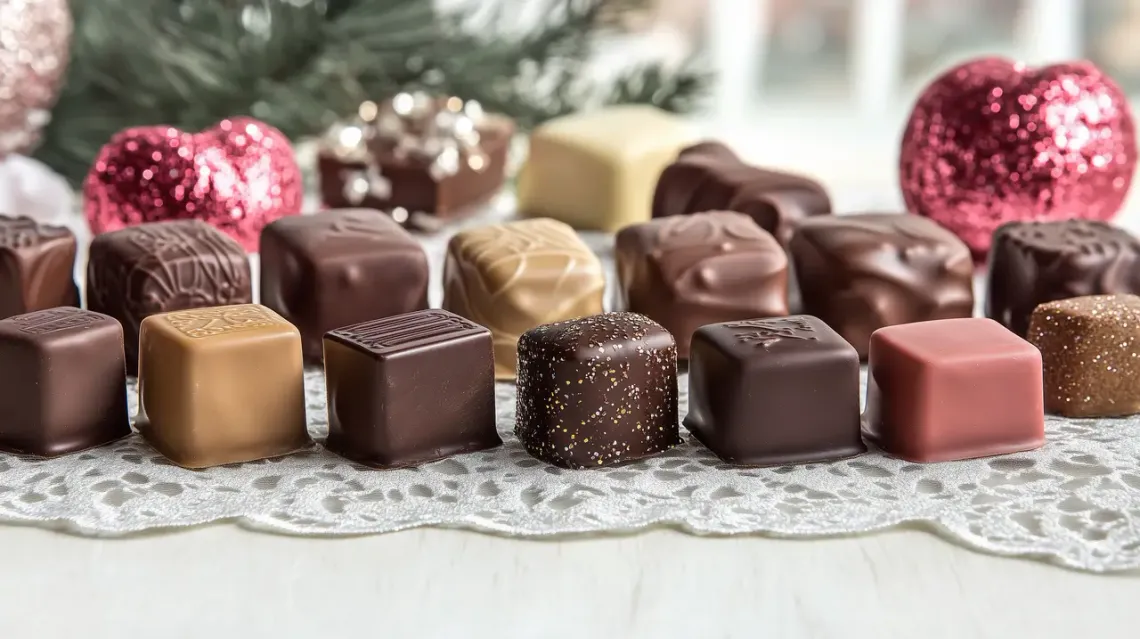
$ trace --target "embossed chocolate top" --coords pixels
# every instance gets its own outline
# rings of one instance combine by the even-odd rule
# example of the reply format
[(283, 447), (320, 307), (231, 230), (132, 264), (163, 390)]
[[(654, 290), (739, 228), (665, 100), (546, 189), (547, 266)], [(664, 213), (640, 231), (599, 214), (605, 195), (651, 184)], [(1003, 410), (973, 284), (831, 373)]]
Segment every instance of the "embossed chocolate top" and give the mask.
[(62, 227), (43, 225), (28, 217), (9, 217), (0, 215), (0, 248), (22, 248), (36, 246), (46, 241), (60, 238), (71, 237), (72, 233), (67, 229)]
[(11, 327), (22, 333), (29, 335), (44, 335), (73, 330), (79, 331), (111, 320), (106, 316), (98, 313), (71, 307), (61, 307), (26, 314), (8, 318), (3, 325)]
[(487, 334), (487, 329), (447, 311), (431, 310), (375, 320), (331, 331), (327, 334), (327, 338), (360, 348), (379, 356), (431, 345), (469, 335)]
[(392, 251), (405, 250), (416, 253), (422, 253), (419, 243), (388, 215), (374, 209), (337, 209), (310, 215), (291, 216), (279, 219), (267, 227), (284, 241), (302, 252), (341, 255), (351, 255), (359, 252)]
[(79, 297), (73, 274), (77, 250), (75, 236), (66, 228), (42, 225), (29, 218), (0, 216), (0, 318), (61, 306), (79, 306)]

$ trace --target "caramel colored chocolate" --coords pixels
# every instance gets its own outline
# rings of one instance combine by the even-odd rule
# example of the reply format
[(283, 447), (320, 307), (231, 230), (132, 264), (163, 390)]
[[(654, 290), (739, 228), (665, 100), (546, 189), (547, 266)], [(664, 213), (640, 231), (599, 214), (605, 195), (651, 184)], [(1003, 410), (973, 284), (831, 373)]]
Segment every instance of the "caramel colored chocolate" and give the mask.
[(616, 260), (621, 289), (627, 310), (644, 315), (660, 323), (676, 337), (680, 359), (688, 358), (690, 337), (701, 326), (725, 321), (788, 315), (788, 260), (780, 244), (746, 215), (729, 212), (708, 212), (685, 216), (663, 218), (623, 229), (616, 238)]
[(967, 246), (950, 232), (927, 218), (904, 214), (861, 214), (811, 217), (800, 225), (789, 246), (801, 294), (804, 313), (822, 319), (852, 344), (863, 358), (867, 357), (870, 335), (879, 328), (900, 324), (950, 318), (971, 317), (973, 309), (973, 262)]
[(1041, 354), (1035, 347), (992, 320), (984, 318), (960, 318), (885, 327), (871, 336), (867, 398), (864, 419), (864, 435), (887, 454), (907, 461), (922, 462), (952, 461), (1038, 449), (1045, 442)]
[(1140, 413), (1140, 297), (1124, 294), (1079, 297), (1039, 305), (1033, 313), (1029, 325), (1028, 340), (1041, 351), (1044, 371), (1045, 411), (1068, 417), (1110, 417)]
[(174, 463), (187, 468), (200, 468), (280, 456), (302, 448), (310, 442), (306, 427), (301, 344), (298, 330), (267, 307), (249, 304), (172, 312), (148, 316), (142, 321), (139, 381), (139, 414), (135, 424), (149, 443)]
[(735, 211), (747, 215), (786, 246), (799, 222), (813, 216), (831, 213), (830, 198), (821, 184), (807, 177), (753, 166), (745, 163), (729, 148), (717, 142), (704, 142), (684, 149), (673, 163), (666, 167), (657, 183), (652, 205), (653, 218), (718, 210)]
[(543, 324), (602, 313), (605, 281), (602, 267), (598, 259), (569, 226), (550, 219), (537, 219), (481, 227), (459, 233), (450, 240), (444, 274), (444, 308), (490, 329), (493, 336), (496, 378), (511, 379), (515, 377), (518, 339), (526, 331)]
[(518, 178), (518, 209), (524, 216), (556, 218), (577, 228), (613, 231), (649, 219), (654, 189), (661, 172), (692, 139), (689, 127), (676, 117), (651, 106), (623, 105), (565, 116), (540, 125), (531, 135), (529, 157)]
[(75, 236), (65, 228), (41, 225), (25, 216), (16, 218), (0, 216), (0, 318), (63, 306), (79, 306), (79, 296), (73, 275), (77, 246)]

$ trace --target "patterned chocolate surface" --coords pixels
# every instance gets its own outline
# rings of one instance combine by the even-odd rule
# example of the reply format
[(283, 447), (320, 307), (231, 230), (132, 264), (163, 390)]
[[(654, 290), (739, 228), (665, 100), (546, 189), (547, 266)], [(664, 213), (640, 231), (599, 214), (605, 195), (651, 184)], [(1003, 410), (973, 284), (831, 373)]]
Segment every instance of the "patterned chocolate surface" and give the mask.
[(327, 337), (351, 344), (378, 355), (405, 350), (413, 346), (424, 346), (471, 334), (486, 333), (486, 329), (454, 314), (444, 311), (424, 311), (375, 320), (331, 331)]
[(265, 307), (250, 304), (222, 307), (207, 308), (170, 313), (165, 316), (167, 322), (183, 334), (192, 338), (206, 338), (277, 325), (288, 324)]

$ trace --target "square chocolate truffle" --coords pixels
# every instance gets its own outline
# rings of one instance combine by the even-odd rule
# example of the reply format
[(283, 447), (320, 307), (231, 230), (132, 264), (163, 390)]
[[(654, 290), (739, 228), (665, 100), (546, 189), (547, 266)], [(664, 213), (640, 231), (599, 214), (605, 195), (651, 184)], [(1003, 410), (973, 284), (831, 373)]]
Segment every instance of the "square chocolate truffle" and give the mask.
[(325, 338), (325, 363), (330, 428), (327, 446), (331, 451), (357, 462), (377, 468), (412, 467), (453, 455), (496, 447), (503, 443), (495, 427), (495, 384), (491, 333), (485, 328), (444, 310), (425, 310), (362, 323), (332, 331)]
[(68, 306), (11, 317), (0, 321), (0, 413), (0, 450), (13, 453), (52, 457), (101, 445), (126, 436), (131, 432), (128, 412), (122, 328), (113, 318)]
[(851, 343), (863, 358), (867, 357), (870, 335), (879, 328), (900, 324), (950, 318), (971, 317), (973, 310), (973, 264), (969, 248), (949, 231), (927, 218), (905, 214), (860, 214), (810, 217), (799, 226), (790, 244), (790, 251), (801, 293), (804, 312), (821, 319)]
[(692, 139), (689, 127), (680, 119), (654, 107), (638, 105), (622, 105), (565, 116), (543, 123), (531, 134), (529, 156), (518, 178), (518, 209), (525, 217), (553, 217), (577, 228), (613, 231), (650, 218), (654, 189), (661, 172)]
[(1014, 222), (1002, 226), (995, 232), (990, 253), (985, 314), (1021, 336), (1026, 336), (1031, 315), (1038, 304), (1088, 295), (1140, 293), (1140, 241), (1127, 232), (1102, 222), (1086, 220), (1067, 220), (1055, 222)]
[(539, 459), (559, 467), (575, 469), (614, 465), (658, 454), (681, 443), (678, 426), (678, 402), (676, 346), (672, 335), (658, 324), (639, 314), (616, 312), (541, 326), (526, 332), (519, 340), (519, 368), (515, 433), (527, 452)]
[(195, 219), (138, 225), (96, 236), (90, 246), (86, 285), (88, 309), (114, 317), (123, 325), (128, 372), (135, 375), (138, 370), (140, 323), (149, 315), (179, 310), (247, 303), (252, 301), (251, 273), (247, 256), (240, 244), (212, 226)]
[(322, 341), (325, 333), (339, 327), (427, 308), (429, 275), (428, 258), (419, 243), (397, 223), (380, 211), (364, 209), (345, 209), (279, 219), (263, 228), (260, 239), (260, 300), (300, 329), (305, 357), (318, 362), (322, 356)]
[(860, 433), (859, 392), (859, 358), (854, 348), (817, 317), (799, 316), (720, 323), (702, 327), (694, 334), (689, 372), (689, 412), (684, 421), (685, 427), (720, 458), (731, 464), (751, 466), (781, 465), (841, 459), (866, 452)]
[(142, 322), (139, 382), (139, 413), (135, 424), (146, 440), (168, 459), (185, 468), (201, 468), (281, 456), (308, 445), (300, 336), (298, 330), (267, 307), (249, 304), (180, 311), (147, 316)]
[(729, 148), (717, 142), (705, 142), (683, 149), (674, 162), (665, 168), (658, 181), (652, 204), (652, 214), (654, 218), (719, 210), (735, 211), (747, 215), (786, 246), (799, 222), (809, 217), (830, 213), (831, 207), (829, 196), (821, 184), (807, 177), (753, 166), (744, 162)]
[(450, 240), (444, 273), (444, 308), (490, 329), (493, 337), (496, 375), (497, 379), (515, 379), (517, 343), (523, 332), (543, 324), (602, 313), (605, 281), (601, 262), (570, 227), (554, 220), (538, 219), (485, 226), (461, 232)]
[(617, 270), (626, 310), (642, 314), (660, 323), (676, 337), (680, 359), (688, 358), (690, 337), (701, 326), (718, 322), (788, 315), (788, 261), (783, 249), (775, 239), (744, 214), (729, 212), (707, 212), (692, 215), (663, 218), (623, 229), (616, 237)]
[(79, 295), (74, 279), (74, 270), (77, 248), (76, 237), (66, 228), (42, 225), (29, 218), (0, 216), (0, 318), (63, 306), (79, 306)]
[(1028, 340), (1042, 352), (1044, 379), (1045, 411), (1068, 417), (1110, 417), (1140, 413), (1140, 297), (1121, 294), (1072, 298), (1043, 304), (1034, 311), (1030, 321)]
[(1035, 347), (992, 320), (984, 318), (960, 318), (885, 327), (871, 336), (867, 397), (864, 419), (864, 435), (889, 455), (912, 462), (951, 461), (1025, 451), (1044, 445), (1044, 421), (1041, 354)]

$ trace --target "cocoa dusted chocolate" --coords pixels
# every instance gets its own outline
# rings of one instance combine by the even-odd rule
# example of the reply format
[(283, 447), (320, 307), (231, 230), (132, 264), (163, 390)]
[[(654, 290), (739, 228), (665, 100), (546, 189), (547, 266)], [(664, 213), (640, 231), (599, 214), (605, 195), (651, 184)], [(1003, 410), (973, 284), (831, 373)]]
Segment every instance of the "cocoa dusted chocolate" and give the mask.
[(74, 234), (66, 228), (42, 225), (29, 218), (0, 216), (0, 318), (63, 306), (79, 306), (79, 295), (73, 273), (76, 259), (77, 243)]
[(681, 443), (678, 425), (677, 350), (673, 336), (658, 323), (638, 314), (621, 311), (541, 326), (526, 332), (518, 341), (519, 366), (515, 433), (527, 452), (539, 459), (562, 468), (593, 468), (618, 464), (657, 454)]
[(952, 461), (1039, 449), (1045, 442), (1041, 352), (1035, 347), (996, 322), (986, 318), (958, 318), (891, 326), (878, 330), (871, 336), (866, 407), (864, 415), (864, 435), (888, 455), (913, 462)]
[(788, 259), (777, 241), (745, 215), (731, 212), (709, 212), (658, 219), (623, 229), (616, 237), (616, 258), (620, 287), (627, 310), (645, 315), (661, 324), (676, 337), (680, 359), (689, 357), (690, 338), (699, 327), (717, 322), (788, 315)]
[(318, 361), (322, 358), (322, 340), (326, 332), (343, 326), (428, 308), (429, 260), (420, 244), (398, 224), (380, 211), (365, 209), (345, 209), (282, 218), (266, 226), (260, 236), (260, 301), (299, 328), (306, 359)]
[(325, 337), (325, 363), (329, 417), (329, 435), (326, 446), (333, 452), (369, 467), (388, 468), (415, 466), (452, 455), (488, 449), (503, 443), (495, 426), (495, 382), (491, 333), (485, 328), (444, 310), (425, 310), (367, 322), (334, 330)]
[(905, 214), (871, 214), (814, 217), (804, 221), (791, 241), (790, 251), (801, 294), (804, 313), (820, 318), (850, 342), (864, 359), (867, 355), (870, 335), (882, 327), (921, 321), (972, 316), (973, 309), (973, 264), (968, 247), (949, 231), (927, 218)]
[(778, 318), (758, 319), (714, 324), (702, 327), (694, 334), (689, 364), (689, 412), (684, 421), (685, 428), (723, 460), (736, 465), (761, 466), (816, 462), (850, 457), (866, 452), (861, 437), (859, 402), (859, 358), (854, 348), (818, 318), (802, 315)]
[(1075, 297), (1106, 294), (1140, 294), (1140, 241), (1126, 231), (1102, 222), (1087, 220), (1067, 220), (1055, 222), (1016, 222), (1003, 225), (995, 232), (990, 253), (985, 311), (987, 316), (1001, 323), (1020, 336), (1026, 336), (1032, 312), (1040, 304)]
[(0, 451), (44, 457), (53, 457), (102, 445), (131, 434), (128, 412), (122, 327), (111, 317), (72, 307), (61, 307), (0, 319), (0, 413)]

